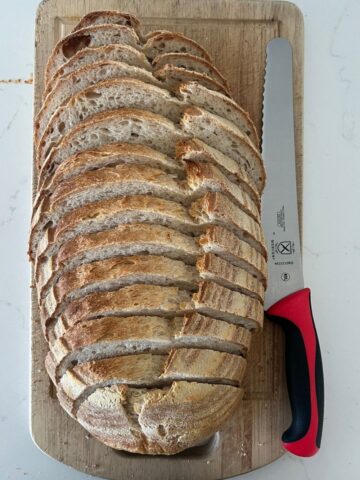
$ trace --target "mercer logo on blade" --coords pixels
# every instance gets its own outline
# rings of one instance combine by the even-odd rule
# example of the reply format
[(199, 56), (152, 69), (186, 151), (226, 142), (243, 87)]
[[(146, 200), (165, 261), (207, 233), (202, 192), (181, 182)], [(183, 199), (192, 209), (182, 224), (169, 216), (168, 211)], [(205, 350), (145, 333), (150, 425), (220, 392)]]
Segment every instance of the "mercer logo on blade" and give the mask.
[[(271, 241), (271, 255), (276, 265), (294, 264), (291, 258), (285, 258), (288, 256), (292, 256), (295, 252), (295, 246), (294, 241), (290, 240), (285, 240), (277, 242), (274, 240)], [(281, 257), (282, 261), (278, 261)]]
[(285, 241), (277, 242), (275, 245), (275, 249), (276, 253), (283, 255), (290, 255), (294, 253), (294, 243), (295, 242), (289, 240)]

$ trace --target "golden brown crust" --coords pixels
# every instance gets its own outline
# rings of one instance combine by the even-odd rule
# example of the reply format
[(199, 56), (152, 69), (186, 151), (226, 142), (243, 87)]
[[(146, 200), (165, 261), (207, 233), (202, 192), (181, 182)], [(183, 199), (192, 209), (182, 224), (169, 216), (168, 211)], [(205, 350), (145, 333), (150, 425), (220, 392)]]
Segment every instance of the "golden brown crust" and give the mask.
[(82, 265), (62, 275), (54, 286), (42, 301), (42, 308), (45, 308), (49, 317), (58, 316), (63, 308), (72, 300), (80, 298), (90, 293), (112, 290), (135, 284), (152, 285), (175, 286), (194, 291), (198, 277), (195, 268), (185, 265), (182, 261), (170, 259), (162, 256), (143, 255), (143, 256), (136, 255), (104, 260)]
[[(77, 419), (91, 434), (110, 447), (120, 449), (125, 448), (133, 453), (163, 454), (168, 455), (177, 453), (212, 436), (233, 412), (238, 407), (243, 394), (242, 390), (233, 386), (204, 384), (177, 381), (172, 383), (171, 388), (146, 390), (130, 389), (124, 386), (115, 386), (96, 390), (80, 407), (77, 414)], [(104, 429), (104, 419), (108, 420)], [(195, 430), (192, 425), (197, 425)]]

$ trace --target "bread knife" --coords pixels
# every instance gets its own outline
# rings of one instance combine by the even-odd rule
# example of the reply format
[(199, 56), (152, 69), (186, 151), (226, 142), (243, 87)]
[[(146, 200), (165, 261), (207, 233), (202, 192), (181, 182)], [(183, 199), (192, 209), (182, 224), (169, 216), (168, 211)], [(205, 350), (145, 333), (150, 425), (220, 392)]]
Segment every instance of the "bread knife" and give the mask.
[(286, 450), (298, 456), (307, 457), (314, 455), (320, 448), (322, 432), (324, 405), (324, 385), (321, 352), (311, 307), (310, 289), (304, 287), (298, 213), (295, 152), (293, 97), (293, 68), (292, 49), (290, 43), (285, 38), (277, 38), (270, 41), (267, 46), (263, 109), (263, 122), (262, 153), (267, 174), (267, 181), (262, 202), (262, 219), (269, 256), (269, 284), (265, 299), (266, 316), (283, 327), (285, 335), (285, 353), (287, 385), (292, 414), (292, 423), (282, 436), (283, 445)]

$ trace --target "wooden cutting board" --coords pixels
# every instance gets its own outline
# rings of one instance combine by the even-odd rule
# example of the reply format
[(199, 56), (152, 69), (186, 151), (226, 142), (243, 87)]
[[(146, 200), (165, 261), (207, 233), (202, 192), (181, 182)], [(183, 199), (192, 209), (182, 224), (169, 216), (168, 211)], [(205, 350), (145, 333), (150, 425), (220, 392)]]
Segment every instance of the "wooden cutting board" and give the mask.
[[(47, 348), (42, 336), (35, 295), (33, 291), (32, 316), (32, 373), (31, 428), (34, 441), (48, 455), (81, 471), (109, 479), (158, 480), (210, 480), (224, 478), (250, 471), (272, 462), (283, 454), (280, 438), (290, 419), (283, 367), (283, 332), (265, 320), (264, 332), (253, 341), (245, 385), (246, 395), (237, 412), (207, 445), (194, 448), (172, 457), (151, 457), (118, 452), (99, 443), (88, 435), (85, 430), (67, 415), (59, 406), (50, 381), (44, 369), (44, 360)], [(282, 36), (289, 39), (294, 48), (294, 77), (297, 167), (299, 200), (302, 193), (302, 111), (303, 89), (303, 24), (301, 12), (292, 4), (286, 2), (221, 0), (44, 0), (38, 9), (36, 23), (35, 114), (38, 110), (43, 89), (43, 72), (49, 53), (56, 42), (70, 31), (79, 18), (90, 11), (116, 9), (130, 12), (140, 17), (146, 30), (167, 29), (182, 32), (197, 41), (209, 51), (221, 72), (228, 78), (236, 100), (249, 112), (261, 135), (261, 111), (266, 45), (273, 37)], [(36, 185), (36, 171), (34, 166), (34, 189)], [(298, 207), (301, 219), (301, 200)]]

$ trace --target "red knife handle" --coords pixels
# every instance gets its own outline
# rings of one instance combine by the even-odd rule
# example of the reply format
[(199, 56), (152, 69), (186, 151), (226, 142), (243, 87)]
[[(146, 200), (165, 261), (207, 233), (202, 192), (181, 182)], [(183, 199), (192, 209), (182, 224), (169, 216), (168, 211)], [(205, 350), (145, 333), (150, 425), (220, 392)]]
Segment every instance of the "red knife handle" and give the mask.
[(292, 413), (292, 424), (282, 435), (283, 447), (293, 454), (304, 457), (308, 457), (316, 454), (320, 447), (322, 433), (324, 404), (324, 384), (322, 363), (320, 347), (314, 322), (311, 308), (310, 289), (306, 288), (290, 295), (281, 300), (268, 309), (267, 316), (272, 320), (281, 324), (284, 330), (286, 343), (285, 348), (287, 385)]

